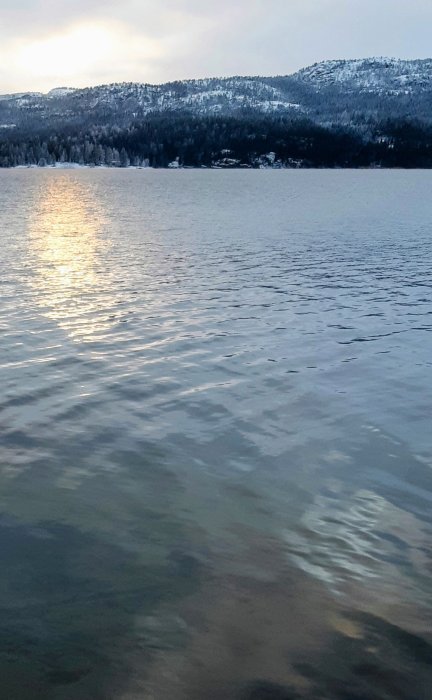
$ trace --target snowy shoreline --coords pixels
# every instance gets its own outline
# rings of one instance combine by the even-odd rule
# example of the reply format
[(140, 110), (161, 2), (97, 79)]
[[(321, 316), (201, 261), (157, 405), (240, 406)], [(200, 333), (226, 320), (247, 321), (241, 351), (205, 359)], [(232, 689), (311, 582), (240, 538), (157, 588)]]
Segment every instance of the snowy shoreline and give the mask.
[(335, 171), (356, 170), (360, 171), (365, 170), (371, 171), (388, 170), (396, 171), (417, 170), (424, 170), (428, 171), (432, 169), (427, 167), (405, 168), (400, 166), (388, 167), (376, 165), (355, 167), (351, 166), (344, 167), (340, 166), (325, 166), (321, 167), (313, 166), (299, 166), (295, 167), (287, 165), (281, 165), (276, 167), (268, 166), (250, 167), (252, 166), (234, 166), (228, 167), (216, 166), (189, 166), (167, 167), (139, 166), (131, 165), (127, 166), (85, 165), (74, 163), (58, 163), (55, 165), (47, 165), (41, 166), (33, 164), (1, 167), (0, 171), (15, 170), (85, 170), (107, 171), (132, 170), (159, 171), (183, 171), (187, 170), (200, 171), (206, 170), (231, 171), (283, 171), (330, 170)]

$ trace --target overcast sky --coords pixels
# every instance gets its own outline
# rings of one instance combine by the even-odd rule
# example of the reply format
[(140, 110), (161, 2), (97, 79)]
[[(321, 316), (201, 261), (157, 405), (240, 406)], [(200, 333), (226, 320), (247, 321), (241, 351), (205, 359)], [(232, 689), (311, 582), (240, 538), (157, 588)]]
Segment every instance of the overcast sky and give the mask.
[(0, 0), (0, 93), (28, 90), (47, 90), (56, 86), (83, 86), (125, 80), (157, 83), (180, 78), (230, 75), (287, 74), (312, 63), (326, 59), (363, 57), (375, 55), (408, 58), (422, 58), (431, 56), (432, 0)]

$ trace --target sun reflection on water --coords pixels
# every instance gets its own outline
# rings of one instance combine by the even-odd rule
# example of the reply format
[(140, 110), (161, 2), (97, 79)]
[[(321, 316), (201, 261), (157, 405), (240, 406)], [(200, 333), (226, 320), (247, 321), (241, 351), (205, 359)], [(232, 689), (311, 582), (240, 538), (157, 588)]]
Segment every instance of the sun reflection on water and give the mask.
[(112, 325), (106, 308), (110, 305), (109, 285), (104, 264), (104, 254), (110, 246), (105, 232), (106, 218), (93, 189), (86, 188), (85, 184), (67, 176), (56, 176), (44, 183), (34, 207), (34, 214), (29, 224), (29, 238), (32, 256), (36, 257), (31, 284), (36, 294), (37, 304), (48, 318), (54, 321), (74, 339), (88, 339)]

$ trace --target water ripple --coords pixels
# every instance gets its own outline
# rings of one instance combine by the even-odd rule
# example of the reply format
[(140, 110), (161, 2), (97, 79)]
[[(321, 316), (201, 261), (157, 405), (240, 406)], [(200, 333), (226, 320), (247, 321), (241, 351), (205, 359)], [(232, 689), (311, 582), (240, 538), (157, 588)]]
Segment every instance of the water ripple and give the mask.
[[(214, 678), (220, 697), (236, 700), (292, 686), (305, 697), (343, 698), (338, 672), (357, 697), (389, 698), (390, 681), (376, 670), (375, 648), (403, 676), (399, 687), (410, 688), (409, 677), (425, 678), (424, 651), (413, 661), (404, 640), (425, 651), (432, 612), (430, 573), (432, 446), (430, 435), (432, 238), (429, 173), (310, 172), (290, 173), (103, 171), (22, 171), (0, 172), (1, 267), (0, 344), (2, 458), (0, 465), (0, 538), (5, 551), (0, 606), (5, 613), (4, 637), (0, 638), (0, 667), (7, 670), (8, 700), (23, 700), (22, 675), (41, 692), (31, 700), (144, 697), (150, 687), (153, 699), (209, 697), (208, 678)], [(212, 648), (225, 660), (216, 670)], [(428, 698), (420, 688), (415, 700)]]

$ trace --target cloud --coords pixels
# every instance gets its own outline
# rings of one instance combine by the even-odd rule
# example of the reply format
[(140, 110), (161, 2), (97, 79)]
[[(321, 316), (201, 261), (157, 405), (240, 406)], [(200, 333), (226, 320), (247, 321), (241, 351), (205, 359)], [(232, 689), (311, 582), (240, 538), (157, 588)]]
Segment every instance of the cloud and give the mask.
[(111, 50), (98, 61), (77, 60), (77, 70), (68, 72), (67, 81), (76, 85), (123, 80), (158, 82), (185, 77), (238, 74), (285, 74), (316, 61), (330, 58), (384, 55), (407, 57), (425, 57), (429, 54), (432, 7), (430, 0), (337, 0), (124, 0), (18, 0), (12, 3), (8, 0), (0, 0), (1, 25), (0, 30), (0, 90), (47, 89), (58, 83), (64, 83), (60, 65), (49, 74), (38, 77), (18, 61), (22, 45), (59, 40), (68, 36), (79, 27), (97, 27), (111, 36)]

